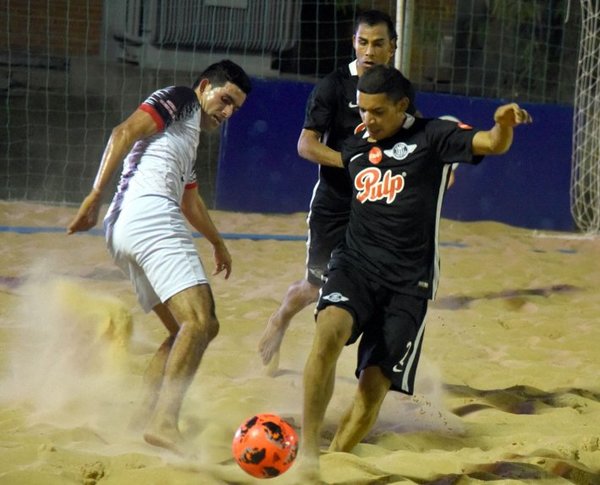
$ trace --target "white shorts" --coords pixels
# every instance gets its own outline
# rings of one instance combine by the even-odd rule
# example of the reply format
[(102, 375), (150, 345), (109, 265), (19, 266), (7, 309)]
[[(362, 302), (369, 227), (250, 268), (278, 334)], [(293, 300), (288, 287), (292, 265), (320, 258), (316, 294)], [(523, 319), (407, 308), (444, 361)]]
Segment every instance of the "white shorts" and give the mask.
[(191, 235), (179, 206), (172, 200), (159, 196), (145, 196), (133, 200), (127, 201), (116, 216), (104, 220), (108, 248), (115, 262), (132, 281), (139, 301), (144, 311), (148, 312), (159, 303), (164, 302), (179, 292), (196, 285), (209, 283)]

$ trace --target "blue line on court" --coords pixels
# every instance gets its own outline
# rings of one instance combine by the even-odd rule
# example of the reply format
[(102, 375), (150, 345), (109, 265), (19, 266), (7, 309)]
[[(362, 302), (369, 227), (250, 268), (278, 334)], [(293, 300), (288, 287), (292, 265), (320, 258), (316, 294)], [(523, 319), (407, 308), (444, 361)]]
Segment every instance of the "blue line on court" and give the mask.
[[(300, 241), (305, 241), (307, 236), (287, 235), (261, 234), (237, 233), (221, 233), (224, 239), (241, 240), (241, 239), (256, 240)], [(17, 226), (0, 226), (0, 233), (5, 233), (10, 232), (20, 234), (58, 233), (62, 233), (66, 234), (66, 229), (58, 227), (39, 227)], [(86, 234), (96, 236), (103, 236), (103, 230), (95, 228), (80, 234)], [(196, 238), (203, 237), (198, 233), (193, 231), (192, 235)]]
[[(306, 236), (302, 235), (288, 235), (237, 233), (222, 233), (223, 239), (236, 240), (265, 240), (288, 241), (306, 241)], [(0, 226), (0, 233), (6, 233), (10, 232), (20, 234), (58, 233), (62, 233), (66, 234), (65, 228), (44, 226), (39, 227), (21, 226)], [(441, 242), (440, 245), (446, 247), (465, 248), (469, 245), (459, 242)], [(86, 234), (94, 236), (103, 236), (103, 230), (96, 228), (79, 234), (85, 235)], [(198, 238), (203, 237), (197, 232), (192, 232), (193, 237)]]

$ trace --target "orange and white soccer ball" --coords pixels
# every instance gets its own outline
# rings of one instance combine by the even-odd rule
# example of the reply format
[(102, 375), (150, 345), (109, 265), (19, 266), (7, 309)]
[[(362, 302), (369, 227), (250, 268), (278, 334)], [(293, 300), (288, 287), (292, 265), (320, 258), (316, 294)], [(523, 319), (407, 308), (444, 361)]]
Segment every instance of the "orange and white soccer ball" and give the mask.
[(232, 449), (233, 455), (236, 461), (243, 470), (254, 477), (263, 478), (272, 478), (280, 475), (289, 469), (297, 456), (298, 448), (298, 436), (293, 427), (279, 416), (274, 414), (257, 414), (244, 421), (237, 430), (233, 438)]

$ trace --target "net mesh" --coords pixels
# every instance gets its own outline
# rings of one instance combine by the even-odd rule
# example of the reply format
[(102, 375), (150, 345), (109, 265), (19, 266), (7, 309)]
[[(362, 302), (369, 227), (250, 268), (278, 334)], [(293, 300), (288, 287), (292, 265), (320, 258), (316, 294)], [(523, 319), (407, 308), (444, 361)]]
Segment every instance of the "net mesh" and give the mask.
[(581, 37), (574, 107), (573, 130), (573, 146), (571, 188), (571, 209), (574, 220), (580, 230), (589, 233), (600, 233), (600, 36), (600, 2), (596, 0), (582, 0)]
[[(402, 4), (404, 24), (399, 28), (402, 69), (419, 91), (515, 100), (521, 102), (572, 104), (577, 66), (576, 52), (580, 27), (578, 2), (570, 6), (570, 22), (564, 22), (569, 10), (569, 0), (504, 0), (498, 3), (487, 0), (418, 0), (85, 0), (0, 0), (0, 199), (76, 203), (88, 192), (111, 129), (128, 116), (151, 91), (172, 84), (190, 85), (203, 67), (226, 56), (239, 63), (254, 77), (311, 83), (352, 59), (353, 19), (359, 10), (374, 8), (388, 12), (394, 20)], [(220, 139), (219, 133), (202, 133), (196, 168), (203, 181), (201, 191), (208, 205), (213, 207)], [(590, 27), (588, 42), (593, 42), (594, 30)], [(590, 83), (594, 81), (594, 71), (589, 72)], [(583, 198), (591, 198), (589, 190)]]

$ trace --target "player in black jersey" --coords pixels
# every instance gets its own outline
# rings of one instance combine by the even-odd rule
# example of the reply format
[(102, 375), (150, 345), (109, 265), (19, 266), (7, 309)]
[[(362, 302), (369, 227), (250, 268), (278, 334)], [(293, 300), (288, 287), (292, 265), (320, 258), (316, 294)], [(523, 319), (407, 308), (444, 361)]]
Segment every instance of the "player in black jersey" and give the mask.
[[(305, 122), (298, 141), (298, 152), (300, 156), (320, 165), (318, 181), (314, 189), (308, 218), (307, 267), (305, 278), (292, 284), (289, 288), (280, 306), (270, 318), (259, 344), (259, 349), (264, 364), (268, 364), (278, 352), (285, 332), (293, 316), (310, 304), (317, 300), (318, 292), (323, 283), (322, 276), (333, 250), (342, 240), (349, 217), (352, 189), (348, 174), (339, 168), (341, 164), (340, 152), (343, 140), (352, 135), (361, 121), (356, 102), (356, 90), (359, 77), (368, 69), (375, 65), (389, 63), (395, 52), (397, 35), (391, 18), (385, 13), (375, 10), (362, 12), (356, 19), (353, 40), (356, 60), (336, 70), (324, 78), (316, 85), (307, 102)], [(407, 111), (415, 115), (414, 92), (409, 81), (403, 78), (406, 85), (406, 93), (410, 101)]]
[(439, 275), (438, 232), (441, 205), (451, 165), (456, 162), (479, 163), (484, 155), (502, 154), (511, 147), (514, 126), (531, 122), (530, 115), (516, 104), (501, 105), (494, 114), (495, 126), (488, 131), (476, 130), (465, 124), (436, 119), (416, 118), (406, 113), (409, 101), (402, 89), (401, 74), (393, 68), (381, 65), (371, 68), (359, 79), (357, 103), (367, 130), (344, 143), (342, 158), (353, 184), (350, 219), (343, 244), (333, 253), (317, 306), (316, 336), (304, 370), (303, 449), (307, 475), (318, 475), (319, 438), (321, 426), (334, 386), (336, 363), (344, 345), (352, 344), (361, 336), (356, 373), (358, 386), (354, 400), (344, 417), (330, 447), (330, 451), (350, 451), (367, 433), (375, 421), (385, 396), (390, 389), (411, 395), (422, 342), (428, 301), (434, 297)]

